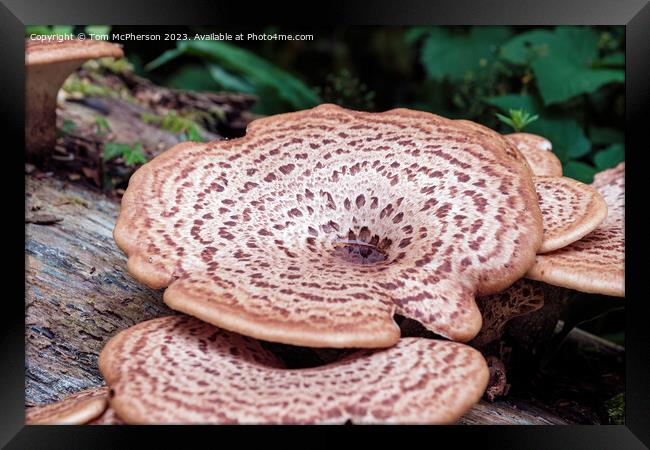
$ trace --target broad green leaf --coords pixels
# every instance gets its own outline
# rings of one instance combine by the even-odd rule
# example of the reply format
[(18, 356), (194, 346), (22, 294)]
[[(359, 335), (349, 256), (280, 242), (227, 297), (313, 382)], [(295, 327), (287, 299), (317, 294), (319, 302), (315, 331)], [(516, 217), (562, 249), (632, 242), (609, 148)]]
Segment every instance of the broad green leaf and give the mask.
[(623, 143), (625, 139), (624, 134), (622, 131), (613, 128), (603, 127), (593, 127), (589, 129), (590, 139), (593, 143), (602, 144)]
[(220, 85), (225, 90), (239, 92), (251, 93), (255, 92), (255, 88), (245, 80), (228, 72), (218, 65), (216, 64), (208, 64), (208, 71), (214, 81)]
[(515, 64), (524, 65), (537, 58), (544, 56), (548, 51), (548, 43), (553, 37), (553, 32), (546, 30), (533, 30), (515, 36), (502, 46), (499, 53), (502, 58)]
[(109, 142), (109, 143), (104, 144), (103, 149), (103, 161), (109, 161), (118, 157), (120, 157), (131, 150), (131, 146), (129, 144)]
[(598, 171), (601, 171), (610, 168), (614, 167), (625, 159), (625, 150), (623, 144), (613, 144), (595, 154), (594, 158), (594, 162)]
[(503, 46), (501, 53), (504, 58), (516, 64), (529, 64), (533, 71), (541, 97), (546, 105), (561, 102), (581, 94), (594, 92), (603, 85), (614, 82), (624, 82), (624, 70), (597, 63), (599, 37), (593, 29), (588, 27), (564, 27), (557, 27), (553, 32), (537, 30), (516, 36)]
[(528, 95), (513, 95), (505, 95), (496, 97), (492, 97), (486, 100), (488, 103), (497, 107), (504, 111), (507, 111), (511, 109), (524, 109), (533, 114), (540, 114), (543, 108), (537, 99)]
[(621, 52), (617, 52), (606, 56), (596, 61), (595, 60), (595, 65), (601, 67), (620, 67), (624, 68), (625, 64), (625, 54)]
[(474, 26), (468, 32), (458, 33), (439, 27), (432, 28), (423, 45), (421, 55), (421, 62), (427, 74), (431, 79), (440, 80), (447, 78), (452, 81), (459, 81), (472, 72), (481, 70), (496, 59), (499, 44), (506, 40), (512, 34), (509, 27), (488, 27)]
[(567, 177), (573, 178), (579, 181), (586, 183), (591, 183), (595, 174), (597, 171), (596, 169), (582, 162), (578, 161), (570, 161), (563, 165), (563, 175)]

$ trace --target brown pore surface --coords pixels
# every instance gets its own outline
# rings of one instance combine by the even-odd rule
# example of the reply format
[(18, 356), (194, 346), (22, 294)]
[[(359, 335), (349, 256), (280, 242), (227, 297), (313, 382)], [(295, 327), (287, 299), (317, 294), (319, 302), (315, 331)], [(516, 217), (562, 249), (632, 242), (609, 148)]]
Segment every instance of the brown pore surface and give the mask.
[(487, 385), (488, 368), (480, 352), (463, 344), (425, 339), (403, 339), (393, 348), (382, 350), (362, 350), (333, 364), (309, 369), (284, 369), (277, 358), (262, 348), (258, 341), (222, 330), (188, 316), (171, 316), (141, 323), (120, 333), (109, 342), (100, 355), (100, 370), (115, 394), (110, 401), (117, 414), (127, 423), (138, 424), (219, 424), (242, 423), (267, 424), (272, 423), (293, 424), (364, 423), (453, 423), (479, 400)]
[(525, 279), (521, 279), (501, 293), (476, 298), (483, 320), (483, 326), (480, 332), (469, 344), (476, 347), (481, 347), (503, 336), (505, 325), (512, 319), (540, 309), (544, 304), (544, 291), (540, 283)]
[(514, 133), (503, 136), (509, 141), (514, 144), (523, 155), (536, 176), (553, 176), (562, 177), (562, 164), (552, 151), (552, 146), (550, 141), (540, 136), (528, 133)]
[(105, 57), (113, 57), (120, 58), (124, 56), (123, 52), (120, 46), (106, 41), (98, 40), (85, 40), (71, 39), (59, 42), (55, 41), (26, 40), (26, 66), (33, 66), (44, 65), (63, 62), (76, 61)]
[(601, 194), (593, 187), (567, 177), (536, 177), (534, 181), (539, 200), (544, 226), (544, 236), (542, 245), (537, 253), (545, 253), (562, 248), (582, 238), (597, 228), (607, 216), (607, 205)]
[(378, 114), (349, 111), (330, 104), (309, 110), (270, 117), (252, 122), (244, 138), (228, 141), (180, 144), (136, 171), (124, 196), (114, 235), (117, 244), (129, 256), (128, 269), (136, 278), (154, 288), (168, 287), (163, 299), (171, 307), (231, 331), (266, 340), (313, 347), (384, 347), (396, 344), (400, 332), (392, 318), (394, 312), (419, 321), (430, 330), (455, 340), (468, 341), (481, 329), (481, 319), (473, 296), (498, 292), (522, 277), (533, 261), (542, 239), (541, 215), (530, 172), (511, 154), (514, 149), (497, 133), (476, 124), (470, 127), (432, 114), (401, 109)]
[(78, 392), (67, 397), (61, 401), (45, 405), (36, 406), (28, 408), (26, 412), (26, 425), (78, 425), (87, 423), (101, 416), (108, 406), (108, 401), (109, 387), (99, 387)]
[(536, 262), (526, 275), (527, 278), (583, 292), (624, 297), (625, 253), (624, 219), (625, 199), (625, 163), (621, 163), (615, 168), (607, 170), (596, 175), (592, 186), (601, 193), (608, 207), (608, 216), (597, 229), (573, 244), (550, 253), (537, 256)]

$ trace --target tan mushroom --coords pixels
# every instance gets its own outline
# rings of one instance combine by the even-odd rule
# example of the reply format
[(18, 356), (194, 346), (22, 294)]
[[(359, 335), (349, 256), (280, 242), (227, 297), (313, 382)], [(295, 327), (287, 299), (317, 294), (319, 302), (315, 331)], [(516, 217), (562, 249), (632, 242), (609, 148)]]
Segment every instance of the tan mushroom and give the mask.
[(45, 405), (34, 406), (27, 409), (26, 414), (26, 425), (76, 425), (85, 424), (101, 417), (108, 406), (108, 401), (109, 387), (100, 387), (86, 390), (73, 394), (57, 402)]
[(163, 297), (168, 306), (232, 331), (265, 340), (312, 347), (384, 347), (396, 344), (400, 332), (392, 318), (394, 312), (414, 318), (436, 333), (462, 342), (471, 339), (481, 328), (481, 319), (473, 296), (501, 291), (525, 274), (540, 246), (542, 231), (541, 215), (530, 173), (510, 155), (503, 137), (483, 127), (480, 133), (463, 124), (427, 113), (400, 109), (378, 114), (349, 111), (331, 104), (309, 110), (274, 116), (252, 122), (244, 138), (207, 144), (187, 143), (176, 146), (139, 169), (131, 178), (114, 233), (116, 242), (129, 256), (128, 269), (136, 278), (155, 288), (168, 287)]
[(621, 163), (617, 167), (597, 174), (592, 184), (602, 195), (606, 202), (608, 209), (607, 217), (596, 230), (570, 245), (549, 253), (537, 256), (536, 263), (527, 273), (525, 277), (554, 285), (584, 292), (623, 297), (625, 296), (624, 281), (625, 243), (624, 228), (625, 164)]
[(562, 164), (552, 151), (552, 146), (550, 141), (540, 136), (528, 133), (513, 133), (503, 136), (509, 141), (514, 144), (523, 155), (535, 175), (540, 176), (562, 176)]
[(55, 41), (26, 40), (26, 128), (25, 137), (27, 150), (31, 158), (42, 160), (48, 156), (54, 147), (56, 136), (56, 116), (57, 94), (66, 78), (85, 61), (89, 59), (104, 57), (123, 57), (123, 52), (118, 45), (99, 40), (72, 40)]
[(452, 423), (478, 401), (485, 390), (489, 375), (485, 360), (477, 350), (459, 343), (421, 339), (403, 339), (394, 347), (382, 350), (362, 350), (333, 364), (308, 369), (284, 369), (279, 359), (263, 348), (258, 341), (225, 331), (188, 316), (170, 316), (141, 323), (120, 333), (109, 341), (99, 357), (100, 370), (115, 394), (109, 401), (121, 419), (130, 424), (228, 424), (232, 423), (263, 424), (275, 423), (288, 424), (371, 423)]
[(599, 192), (593, 187), (572, 179), (564, 177), (535, 177), (535, 188), (538, 195), (544, 226), (544, 239), (538, 253), (545, 253), (562, 248), (582, 238), (597, 228), (607, 218), (607, 204)]

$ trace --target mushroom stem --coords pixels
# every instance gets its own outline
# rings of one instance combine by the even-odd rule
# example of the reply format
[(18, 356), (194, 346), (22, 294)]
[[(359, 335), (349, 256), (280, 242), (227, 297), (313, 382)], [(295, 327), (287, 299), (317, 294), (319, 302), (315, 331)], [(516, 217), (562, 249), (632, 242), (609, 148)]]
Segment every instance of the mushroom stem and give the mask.
[(25, 142), (29, 159), (37, 163), (45, 161), (50, 154), (56, 142), (56, 112), (58, 92), (68, 76), (82, 65), (83, 60), (77, 60), (58, 64), (55, 68), (43, 65), (33, 66), (28, 66), (26, 72), (26, 123)]

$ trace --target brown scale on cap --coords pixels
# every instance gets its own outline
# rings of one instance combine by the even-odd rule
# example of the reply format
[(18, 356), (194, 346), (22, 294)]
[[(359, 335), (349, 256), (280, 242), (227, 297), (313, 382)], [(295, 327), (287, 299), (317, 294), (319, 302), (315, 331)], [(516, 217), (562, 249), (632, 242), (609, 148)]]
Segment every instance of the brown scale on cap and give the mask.
[(593, 187), (572, 179), (564, 177), (535, 177), (535, 187), (538, 195), (544, 226), (544, 237), (542, 245), (537, 253), (545, 253), (562, 248), (582, 238), (597, 228), (607, 216), (607, 205), (601, 194)]
[(573, 244), (550, 253), (538, 255), (535, 265), (530, 269), (526, 276), (531, 279), (542, 281), (550, 284), (584, 292), (623, 297), (625, 293), (624, 284), (625, 244), (624, 228), (625, 164), (621, 163), (617, 167), (597, 174), (592, 184), (602, 195), (608, 207), (608, 215), (597, 229)]
[(467, 341), (479, 332), (482, 322), (473, 296), (498, 292), (524, 275), (541, 243), (542, 220), (530, 172), (512, 155), (513, 148), (498, 134), (476, 124), (470, 127), (432, 114), (401, 109), (378, 114), (349, 111), (333, 105), (253, 121), (243, 139), (178, 145), (143, 166), (131, 177), (114, 233), (116, 243), (129, 255), (128, 269), (136, 278), (154, 288), (168, 287), (163, 297), (169, 306), (221, 327), (264, 340), (314, 347), (386, 347), (398, 342), (399, 330), (392, 317), (395, 312), (422, 322), (429, 329), (454, 340)]
[(123, 52), (118, 45), (99, 40), (81, 40), (72, 39), (60, 42), (56, 41), (45, 41), (27, 40), (25, 49), (26, 57), (26, 147), (31, 156), (41, 159), (47, 157), (55, 145), (56, 135), (56, 106), (57, 94), (66, 78), (86, 60), (104, 57), (123, 57)]
[(540, 309), (544, 304), (544, 292), (541, 284), (530, 280), (523, 279), (518, 281), (512, 286), (501, 293), (477, 298), (477, 303), (483, 317), (483, 326), (480, 332), (469, 344), (476, 347), (481, 347), (500, 338), (503, 334), (505, 325), (512, 319)]
[(67, 397), (60, 401), (50, 404), (31, 407), (26, 410), (26, 425), (78, 425), (85, 424), (99, 418), (107, 408), (109, 391), (109, 387), (99, 387), (78, 392)]
[(122, 332), (108, 342), (100, 356), (100, 370), (115, 393), (111, 400), (112, 407), (125, 422), (136, 424), (230, 424), (234, 423), (263, 424), (278, 423), (289, 424), (368, 423), (453, 423), (479, 400), (486, 387), (489, 376), (485, 360), (479, 352), (463, 344), (425, 339), (403, 339), (394, 347), (383, 350), (362, 350), (333, 364), (309, 369), (284, 369), (279, 360), (263, 348), (258, 341), (217, 328), (188, 316), (171, 316), (144, 322)]
[(540, 136), (528, 133), (513, 133), (503, 136), (509, 141), (514, 144), (523, 155), (535, 175), (540, 176), (562, 176), (562, 164), (552, 151), (552, 146), (550, 141)]

